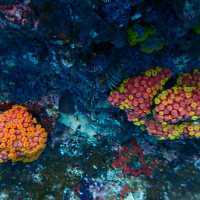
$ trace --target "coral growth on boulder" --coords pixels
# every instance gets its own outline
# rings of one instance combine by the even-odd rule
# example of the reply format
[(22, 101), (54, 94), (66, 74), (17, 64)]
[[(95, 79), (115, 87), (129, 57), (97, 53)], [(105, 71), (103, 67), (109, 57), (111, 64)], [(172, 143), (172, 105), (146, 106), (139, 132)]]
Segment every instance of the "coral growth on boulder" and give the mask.
[(12, 161), (13, 162), (19, 161), (26, 162), (30, 162), (36, 160), (44, 149), (46, 145), (47, 137), (47, 133), (37, 121), (28, 111), (26, 107), (18, 105), (14, 105), (12, 108), (0, 114), (0, 162)]
[(118, 107), (123, 110), (126, 110), (129, 122), (130, 121), (138, 122), (139, 120), (140, 119), (144, 117), (151, 112), (151, 107), (153, 103), (153, 99), (156, 94), (163, 88), (163, 86), (169, 78), (171, 74), (171, 72), (167, 69), (162, 69), (158, 67), (155, 68), (147, 71), (146, 71), (143, 76), (139, 76), (127, 79), (128, 80), (123, 81), (123, 82), (116, 90), (112, 91), (108, 99), (111, 103), (113, 105)]
[(144, 126), (147, 130), (149, 134), (157, 136), (161, 139), (177, 139), (183, 136), (190, 137), (200, 137), (200, 125), (199, 121), (200, 117), (200, 70), (195, 70), (191, 73), (186, 73), (179, 76), (174, 86), (168, 89), (164, 88), (166, 81), (170, 78), (171, 74), (170, 70), (166, 69), (162, 69), (157, 67), (157, 68), (146, 71), (143, 76), (134, 77), (124, 81), (116, 90), (112, 91), (108, 99), (112, 105), (116, 106), (126, 111), (129, 121), (132, 121), (136, 125)]

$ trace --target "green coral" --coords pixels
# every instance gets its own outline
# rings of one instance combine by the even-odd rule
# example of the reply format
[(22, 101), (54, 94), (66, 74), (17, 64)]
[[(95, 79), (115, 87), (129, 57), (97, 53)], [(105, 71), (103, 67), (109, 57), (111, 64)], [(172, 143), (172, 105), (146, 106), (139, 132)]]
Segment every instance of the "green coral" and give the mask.
[(128, 33), (128, 38), (129, 44), (133, 47), (137, 45), (139, 46), (140, 50), (141, 51), (148, 54), (161, 50), (164, 47), (165, 43), (164, 41), (157, 32), (155, 28), (153, 26), (149, 25), (134, 24), (133, 26), (129, 27), (127, 31)]
[(150, 37), (154, 35), (156, 31), (155, 30), (152, 26), (143, 25), (137, 24), (134, 25), (128, 28), (128, 40), (130, 45), (133, 46), (134, 46), (143, 42), (149, 38)]
[(165, 44), (163, 39), (158, 37), (153, 37), (146, 40), (146, 41), (141, 44), (140, 49), (143, 52), (148, 54), (161, 50), (164, 46)]
[(200, 34), (200, 24), (196, 26), (193, 28), (194, 33), (198, 34), (199, 36)]

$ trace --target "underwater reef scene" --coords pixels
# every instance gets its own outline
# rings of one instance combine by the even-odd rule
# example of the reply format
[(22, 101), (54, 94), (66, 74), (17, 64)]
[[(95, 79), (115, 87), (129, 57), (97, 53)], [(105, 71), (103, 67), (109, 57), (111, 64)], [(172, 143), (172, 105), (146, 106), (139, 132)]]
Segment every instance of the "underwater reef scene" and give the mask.
[(200, 0), (194, 0), (67, 0), (0, 0), (0, 189), (0, 200), (200, 200), (200, 38)]

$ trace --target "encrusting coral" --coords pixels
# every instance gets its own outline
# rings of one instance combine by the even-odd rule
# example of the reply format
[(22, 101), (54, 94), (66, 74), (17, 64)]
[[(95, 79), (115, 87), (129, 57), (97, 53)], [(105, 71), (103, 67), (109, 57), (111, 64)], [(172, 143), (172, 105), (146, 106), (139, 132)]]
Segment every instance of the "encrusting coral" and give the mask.
[(15, 161), (30, 162), (36, 160), (44, 149), (46, 145), (47, 137), (47, 132), (28, 111), (26, 107), (19, 105), (13, 105), (12, 108), (0, 114), (0, 162), (3, 163), (8, 161), (17, 162)]
[(123, 82), (116, 90), (112, 91), (108, 99), (110, 103), (114, 106), (116, 106), (123, 110), (126, 110), (129, 122), (130, 121), (132, 121), (137, 124), (141, 118), (145, 117), (147, 114), (151, 113), (151, 107), (153, 103), (153, 99), (155, 95), (160, 91), (158, 90), (162, 90), (164, 85), (169, 78), (170, 78), (171, 74), (170, 70), (166, 69), (162, 69), (158, 67), (155, 68), (147, 71), (146, 71), (143, 76), (139, 76), (127, 79), (128, 80), (123, 81)]
[(196, 69), (191, 73), (186, 73), (179, 76), (174, 86), (168, 89), (164, 89), (165, 84), (172, 74), (169, 69), (163, 69), (156, 67), (145, 72), (143, 76), (138, 76), (125, 80), (116, 90), (112, 91), (108, 99), (111, 104), (125, 110), (127, 114), (128, 120), (139, 126), (145, 127), (149, 134), (159, 137), (161, 139), (169, 139), (171, 140), (178, 139), (183, 136), (190, 137), (200, 137), (200, 125), (199, 121), (200, 117), (200, 71)]

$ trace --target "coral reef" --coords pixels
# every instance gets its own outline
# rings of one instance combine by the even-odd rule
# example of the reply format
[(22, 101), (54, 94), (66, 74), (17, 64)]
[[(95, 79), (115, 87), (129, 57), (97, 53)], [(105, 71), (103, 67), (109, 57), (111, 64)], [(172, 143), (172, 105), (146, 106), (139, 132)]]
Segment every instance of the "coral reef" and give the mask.
[(127, 111), (128, 120), (130, 121), (134, 121), (137, 123), (140, 119), (144, 117), (151, 112), (151, 107), (153, 104), (153, 99), (157, 93), (161, 90), (168, 79), (170, 78), (171, 74), (170, 70), (157, 67), (144, 72), (144, 76), (141, 76), (130, 78), (124, 81), (116, 90), (112, 91), (108, 99), (111, 103), (113, 105), (118, 107), (123, 110)]
[[(0, 155), (2, 164), (0, 164), (0, 199), (5, 200), (102, 200), (161, 200), (171, 200), (175, 199), (184, 200), (199, 200), (200, 169), (199, 165), (200, 155), (199, 83), (200, 71), (192, 69), (199, 69), (200, 57), (200, 0), (192, 0), (157, 1), (151, 0), (79, 0), (0, 0), (0, 112), (0, 119), (5, 116), (4, 111), (12, 113), (16, 106), (25, 112), (32, 122), (24, 133), (24, 121), (20, 118), (20, 127), (7, 130), (0, 126)], [(30, 136), (30, 129), (39, 125), (44, 132), (43, 145), (38, 143), (31, 156), (29, 146), (34, 144), (37, 138)], [(15, 126), (15, 122), (6, 122), (6, 126)], [(24, 143), (24, 134), (28, 135), (28, 143)], [(110, 97), (108, 103), (107, 98), (111, 90)], [(28, 146), (23, 149), (22, 144)], [(42, 155), (37, 159), (42, 150)]]
[(155, 113), (154, 115), (156, 120), (163, 122), (174, 123), (186, 120), (196, 120), (199, 118), (200, 112), (200, 107), (199, 103), (200, 93), (199, 89), (198, 89), (194, 87), (185, 87), (182, 86), (178, 87), (174, 87), (171, 89), (166, 90), (160, 93), (155, 99), (156, 106), (155, 109)]
[[(171, 74), (167, 69), (162, 71), (159, 67), (154, 69), (145, 72), (143, 77), (139, 76), (124, 81), (116, 90), (112, 91), (108, 99), (112, 105), (119, 107), (121, 109), (126, 111), (129, 121), (133, 121), (134, 125), (144, 125), (147, 129), (148, 133), (158, 136), (162, 139), (177, 139), (182, 136), (189, 137), (199, 137), (200, 123), (199, 125), (200, 111), (200, 86), (200, 73), (197, 69), (190, 73), (186, 73), (179, 76), (174, 87), (167, 89), (162, 89)], [(156, 84), (152, 85), (152, 80)], [(151, 112), (152, 116), (148, 117), (148, 116)]]
[(1, 140), (0, 141), (0, 161), (3, 162), (10, 161), (14, 162), (19, 161), (26, 162), (30, 162), (37, 159), (46, 146), (47, 136), (47, 132), (41, 126), (33, 116), (28, 112), (27, 108), (19, 105), (14, 105), (12, 108), (0, 114), (0, 125), (1, 129), (0, 136)]

